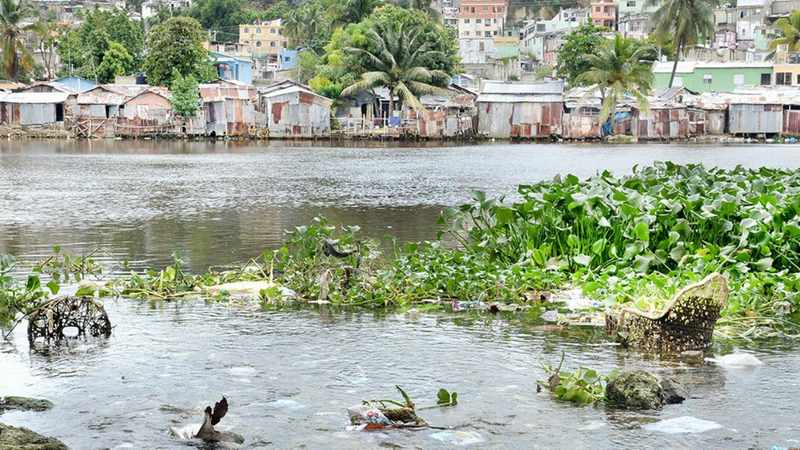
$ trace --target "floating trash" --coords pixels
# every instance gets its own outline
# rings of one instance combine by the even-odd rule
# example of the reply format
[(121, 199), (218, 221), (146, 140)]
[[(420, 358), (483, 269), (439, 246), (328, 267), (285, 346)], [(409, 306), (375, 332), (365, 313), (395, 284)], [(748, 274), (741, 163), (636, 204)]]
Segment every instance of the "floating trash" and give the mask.
[(430, 435), (430, 437), (440, 442), (456, 446), (466, 446), (478, 444), (485, 442), (485, 440), (480, 433), (473, 431), (440, 431)]
[(642, 428), (647, 430), (670, 434), (701, 433), (716, 429), (722, 428), (722, 426), (716, 422), (704, 420), (689, 416), (681, 416), (683, 417), (672, 418), (649, 424), (644, 425)]
[(712, 362), (720, 366), (728, 368), (736, 368), (755, 367), (763, 365), (761, 361), (753, 355), (748, 353), (733, 353), (735, 354), (730, 354), (713, 358), (706, 358), (706, 361)]

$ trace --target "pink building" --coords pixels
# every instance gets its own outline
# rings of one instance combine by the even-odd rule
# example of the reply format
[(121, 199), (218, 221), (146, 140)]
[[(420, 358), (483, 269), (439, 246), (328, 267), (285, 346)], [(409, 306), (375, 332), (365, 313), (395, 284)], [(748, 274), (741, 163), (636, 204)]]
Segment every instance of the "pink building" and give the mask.
[(616, 30), (617, 14), (617, 7), (614, 0), (596, 0), (591, 3), (591, 10), (590, 15), (592, 23), (599, 26), (604, 26), (612, 30)]

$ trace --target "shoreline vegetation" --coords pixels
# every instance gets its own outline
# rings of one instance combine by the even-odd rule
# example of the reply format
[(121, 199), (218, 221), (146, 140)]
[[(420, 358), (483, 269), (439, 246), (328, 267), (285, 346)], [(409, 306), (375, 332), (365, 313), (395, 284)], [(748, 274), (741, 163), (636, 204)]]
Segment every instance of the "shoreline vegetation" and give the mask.
[(474, 309), (500, 311), (522, 311), (538, 321), (547, 309), (553, 309), (548, 300), (562, 291), (579, 289), (593, 313), (633, 306), (647, 312), (659, 311), (676, 291), (717, 271), (726, 276), (732, 290), (715, 332), (718, 336), (748, 339), (800, 336), (800, 171), (773, 169), (720, 169), (660, 162), (618, 177), (606, 171), (584, 180), (569, 175), (518, 187), (518, 199), (512, 202), (475, 192), (473, 202), (445, 211), (440, 218), (441, 232), (436, 240), (396, 246), (385, 255), (376, 241), (360, 237), (358, 227), (336, 227), (322, 217), (289, 232), (284, 247), (267, 252), (238, 268), (212, 268), (205, 274), (187, 274), (179, 257), (168, 267), (106, 279), (91, 255), (75, 257), (55, 247), (55, 254), (35, 266), (25, 282), (17, 279), (14, 259), (9, 256), (0, 257), (0, 315), (7, 323), (30, 312), (66, 285), (78, 285), (75, 295), (167, 300), (185, 297), (232, 298), (220, 284), (250, 282), (259, 287), (256, 295), (264, 305), (277, 306), (294, 303), (426, 311)]

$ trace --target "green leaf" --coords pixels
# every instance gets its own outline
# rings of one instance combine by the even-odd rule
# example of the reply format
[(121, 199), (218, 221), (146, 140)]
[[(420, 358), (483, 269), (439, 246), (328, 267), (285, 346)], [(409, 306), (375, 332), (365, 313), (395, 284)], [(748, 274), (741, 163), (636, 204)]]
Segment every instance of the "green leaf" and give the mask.
[(771, 269), (773, 265), (773, 259), (768, 257), (760, 259), (754, 263), (754, 266), (760, 271), (767, 271)]
[(53, 295), (57, 295), (60, 289), (60, 286), (58, 282), (54, 280), (50, 280), (46, 285)]
[(654, 261), (654, 257), (649, 255), (645, 256), (646, 255), (637, 255), (634, 260), (634, 268), (637, 272), (641, 273), (645, 273), (648, 271), (650, 264)]
[(39, 277), (35, 275), (29, 275), (27, 279), (26, 288), (26, 290), (30, 292), (37, 291), (39, 290), (41, 286), (41, 282)]
[(575, 256), (573, 259), (576, 263), (582, 266), (588, 266), (590, 263), (592, 258), (590, 256), (583, 254), (582, 254)]
[(93, 297), (97, 289), (93, 284), (86, 284), (81, 286), (80, 286), (78, 290), (76, 291), (75, 296), (80, 297)]
[(641, 241), (648, 242), (649, 240), (649, 228), (647, 223), (643, 222), (638, 222), (634, 229), (634, 235), (637, 239)]
[(595, 241), (592, 246), (592, 252), (597, 255), (601, 255), (603, 252), (608, 241), (604, 238), (602, 238)]

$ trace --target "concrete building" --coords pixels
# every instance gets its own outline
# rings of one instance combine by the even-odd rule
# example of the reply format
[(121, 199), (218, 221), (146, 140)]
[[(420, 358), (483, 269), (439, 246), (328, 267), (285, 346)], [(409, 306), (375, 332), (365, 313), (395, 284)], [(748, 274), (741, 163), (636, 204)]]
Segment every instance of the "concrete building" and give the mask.
[[(674, 86), (681, 86), (694, 92), (731, 92), (737, 89), (756, 86), (768, 86), (773, 84), (773, 65), (769, 63), (748, 63), (732, 62), (726, 63), (706, 62), (679, 62), (677, 67)], [(668, 87), (673, 65), (673, 61), (657, 63), (653, 65), (654, 78), (653, 89), (663, 89)]]
[(653, 28), (652, 15), (658, 10), (659, 6), (651, 4), (648, 0), (620, 0), (618, 4), (618, 11), (617, 28), (620, 33), (627, 37), (639, 39), (645, 38), (652, 32)]
[(503, 35), (503, 31), (507, 9), (507, 4), (505, 0), (462, 0), (459, 7), (458, 20), (459, 51), (463, 63), (480, 64), (486, 63), (487, 53), (493, 45), (493, 38)]
[(209, 52), (212, 63), (218, 71), (218, 75), (221, 80), (234, 81), (240, 82), (246, 84), (252, 84), (253, 80), (253, 61), (248, 58), (223, 54), (215, 52)]
[(281, 50), (288, 48), (288, 38), (282, 33), (282, 19), (276, 19), (271, 21), (257, 22), (253, 24), (245, 24), (239, 25), (239, 44), (246, 48), (250, 53), (252, 58), (266, 57), (269, 62), (274, 63), (278, 62)]
[(606, 27), (612, 30), (616, 30), (617, 20), (617, 6), (614, 0), (595, 0), (590, 3), (590, 18), (593, 24)]
[(537, 19), (527, 22), (521, 33), (521, 46), (539, 62), (549, 65), (554, 65), (557, 61), (557, 53), (563, 42), (563, 37), (574, 29), (587, 22), (588, 18), (588, 10), (581, 8), (564, 8), (550, 20)]

